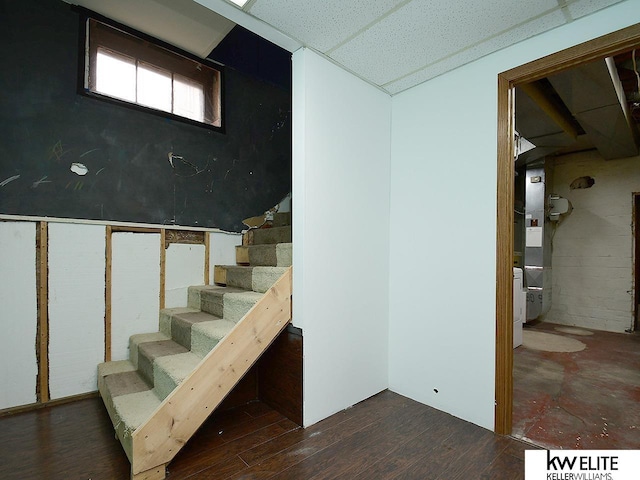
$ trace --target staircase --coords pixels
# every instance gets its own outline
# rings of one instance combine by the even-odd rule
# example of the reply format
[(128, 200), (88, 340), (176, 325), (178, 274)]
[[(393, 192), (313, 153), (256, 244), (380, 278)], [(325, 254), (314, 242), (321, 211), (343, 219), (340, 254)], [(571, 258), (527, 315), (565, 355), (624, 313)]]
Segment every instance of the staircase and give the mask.
[(102, 363), (98, 367), (98, 388), (122, 445), (132, 465), (131, 480), (149, 480), (164, 479), (167, 465), (206, 419), (215, 409), (291, 320), (291, 230), (289, 214), (278, 214), (267, 227), (246, 232), (243, 237), (243, 245), (236, 248), (236, 266), (216, 266), (214, 272), (214, 286), (195, 286), (189, 288), (188, 307), (160, 310), (159, 332), (134, 335), (130, 338), (129, 360)]

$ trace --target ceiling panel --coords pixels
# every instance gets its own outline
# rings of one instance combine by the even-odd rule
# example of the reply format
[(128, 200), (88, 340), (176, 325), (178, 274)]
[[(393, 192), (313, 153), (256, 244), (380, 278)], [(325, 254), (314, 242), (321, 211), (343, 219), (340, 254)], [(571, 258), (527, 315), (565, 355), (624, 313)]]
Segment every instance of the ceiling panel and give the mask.
[(618, 3), (621, 0), (577, 0), (567, 6), (567, 10), (570, 15), (572, 19), (576, 19), (602, 9), (608, 6)]
[[(513, 29), (491, 38), (453, 55), (442, 59), (435, 63), (426, 65), (419, 70), (384, 85), (384, 89), (393, 94), (397, 93), (461, 66), (489, 54), (542, 32), (552, 29), (565, 23), (565, 17), (559, 9), (530, 21), (526, 29)], [(514, 66), (519, 63), (515, 58)]]
[(327, 55), (350, 71), (393, 94), (399, 92), (486, 55), (618, 2), (621, 0), (530, 0), (526, 1), (506, 0), (355, 0), (254, 0), (248, 12), (312, 48)]
[[(441, 18), (445, 22), (433, 28), (424, 29), (425, 22), (433, 23), (433, 15), (424, 9), (407, 6), (331, 54), (332, 58), (362, 76), (385, 88), (395, 81), (404, 80), (393, 87), (408, 85), (413, 81), (414, 85), (495, 51), (564, 23), (565, 18), (560, 9), (552, 8), (547, 14), (537, 15), (530, 21), (520, 21), (518, 28), (508, 29), (508, 24), (501, 24), (502, 31), (494, 31), (477, 27), (471, 28), (463, 24), (448, 22)], [(399, 32), (388, 37), (383, 36), (388, 32)], [(465, 36), (459, 34), (461, 30), (465, 30)], [(423, 2), (413, 2), (417, 6)]]
[(207, 56), (215, 44), (237, 23), (293, 52), (302, 45), (324, 54), (365, 80), (392, 94), (397, 93), (508, 46), (623, 0), (322, 0), (252, 0), (242, 9), (232, 6), (227, 0), (64, 0), (83, 5), (202, 56)]
[(317, 50), (324, 53), (334, 47), (379, 18), (383, 17), (399, 5), (409, 3), (411, 0), (341, 0), (257, 0), (248, 10), (250, 14), (255, 16)]

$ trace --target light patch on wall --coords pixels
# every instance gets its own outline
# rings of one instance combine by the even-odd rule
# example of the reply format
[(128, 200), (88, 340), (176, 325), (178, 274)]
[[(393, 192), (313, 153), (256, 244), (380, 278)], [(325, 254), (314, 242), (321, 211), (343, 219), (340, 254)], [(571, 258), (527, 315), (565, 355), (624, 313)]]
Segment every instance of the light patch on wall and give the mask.
[(192, 285), (202, 285), (204, 281), (205, 245), (180, 244), (171, 244), (166, 250), (166, 261), (165, 308), (182, 307), (187, 307), (187, 297), (188, 287)]
[(571, 190), (578, 189), (584, 189), (591, 188), (595, 183), (595, 179), (589, 176), (585, 176), (574, 179), (569, 186)]
[(97, 364), (104, 360), (105, 277), (105, 227), (101, 225), (84, 225), (61, 223), (49, 223), (49, 254), (48, 258), (49, 278), (49, 358), (51, 398), (56, 399), (95, 391), (97, 382)]
[(161, 245), (159, 233), (141, 233), (117, 232), (112, 235), (112, 289), (111, 293), (112, 331), (112, 360), (124, 360), (129, 358), (129, 339), (131, 335), (158, 331), (160, 283), (160, 251)]
[(75, 162), (71, 164), (70, 168), (71, 172), (72, 172), (80, 176), (82, 176), (86, 175), (89, 171), (89, 170), (84, 164)]
[(5, 274), (0, 286), (0, 318), (2, 322), (2, 335), (0, 341), (0, 409), (9, 408), (36, 402), (36, 377), (38, 372), (35, 353), (37, 314), (36, 279), (36, 237), (35, 224), (28, 222), (0, 222), (0, 271)]

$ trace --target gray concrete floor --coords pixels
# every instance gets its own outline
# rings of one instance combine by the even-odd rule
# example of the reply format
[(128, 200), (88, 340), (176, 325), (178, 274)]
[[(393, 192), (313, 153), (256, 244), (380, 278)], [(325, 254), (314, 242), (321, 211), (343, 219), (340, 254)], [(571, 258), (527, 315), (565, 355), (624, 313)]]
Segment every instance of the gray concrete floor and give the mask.
[(542, 332), (584, 342), (585, 346), (583, 350), (575, 352), (549, 352), (521, 346), (514, 350), (514, 395), (512, 436), (549, 449), (640, 449), (640, 334), (621, 334), (589, 330), (586, 335), (568, 334), (562, 326), (542, 322), (525, 326), (525, 332)]

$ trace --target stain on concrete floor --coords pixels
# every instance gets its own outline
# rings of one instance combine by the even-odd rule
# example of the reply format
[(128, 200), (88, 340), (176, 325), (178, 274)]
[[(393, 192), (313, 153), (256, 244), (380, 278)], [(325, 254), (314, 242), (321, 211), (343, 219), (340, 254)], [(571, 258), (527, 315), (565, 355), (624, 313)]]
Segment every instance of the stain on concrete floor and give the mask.
[(544, 333), (583, 342), (585, 346), (581, 351), (567, 352), (552, 352), (529, 348), (526, 344), (514, 350), (514, 375), (513, 436), (550, 449), (640, 449), (640, 334), (620, 334), (587, 330), (591, 335), (578, 332), (568, 332), (556, 329), (559, 325), (540, 323), (533, 326), (526, 326), (526, 332)]

